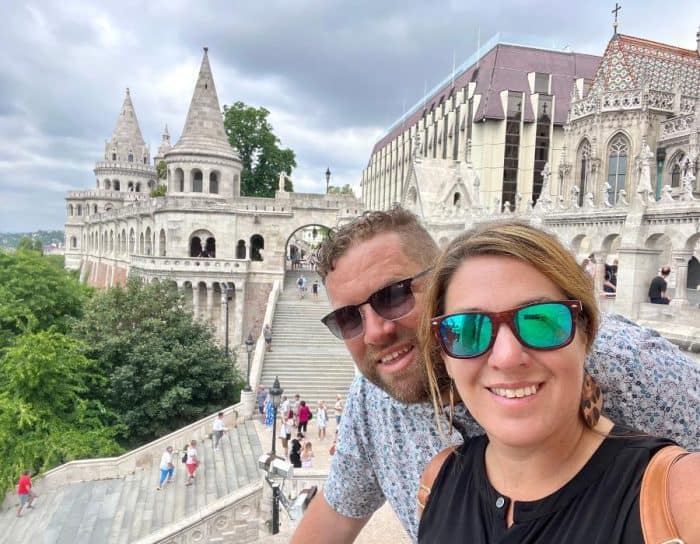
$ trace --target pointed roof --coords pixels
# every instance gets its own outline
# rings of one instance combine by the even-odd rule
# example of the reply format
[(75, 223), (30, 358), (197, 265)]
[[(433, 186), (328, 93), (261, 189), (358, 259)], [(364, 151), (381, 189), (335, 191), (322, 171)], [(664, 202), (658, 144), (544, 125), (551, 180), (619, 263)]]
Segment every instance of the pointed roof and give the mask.
[(158, 149), (158, 156), (163, 157), (165, 153), (171, 149), (172, 147), (170, 140), (170, 137), (167, 124), (165, 126), (164, 132), (162, 136), (162, 141)]
[(146, 145), (145, 144), (130, 96), (130, 91), (127, 86), (124, 100), (116, 125), (111, 138), (112, 142), (127, 143), (136, 150)]
[(182, 134), (179, 140), (169, 153), (192, 153), (223, 156), (229, 158), (239, 158), (229, 143), (224, 128), (222, 111), (220, 106), (208, 57), (208, 48), (205, 47), (202, 62)]

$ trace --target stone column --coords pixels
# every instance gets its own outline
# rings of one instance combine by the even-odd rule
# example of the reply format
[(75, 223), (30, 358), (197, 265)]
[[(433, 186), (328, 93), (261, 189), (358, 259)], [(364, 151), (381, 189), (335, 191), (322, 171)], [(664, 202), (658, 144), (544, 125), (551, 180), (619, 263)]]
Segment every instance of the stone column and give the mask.
[(192, 299), (193, 315), (195, 319), (199, 318), (200, 311), (199, 304), (199, 291), (200, 289), (199, 282), (194, 282), (192, 285)]
[(605, 277), (605, 265), (607, 257), (607, 254), (602, 252), (596, 252), (595, 254), (596, 262), (595, 267), (594, 290), (596, 294), (603, 293), (603, 285)]
[(206, 296), (206, 320), (213, 321), (214, 294), (213, 283), (207, 283), (206, 286), (207, 291)]
[[(226, 340), (226, 334), (227, 302), (226, 298), (227, 296), (226, 292), (222, 287), (221, 292), (221, 298), (220, 296), (221, 304), (220, 319), (219, 336), (222, 340), (222, 343), (225, 344)], [(231, 340), (231, 329), (229, 326), (229, 350), (231, 345), (230, 338)], [(232, 310), (229, 306), (229, 315)], [(230, 304), (231, 300), (227, 303)]]
[(671, 305), (678, 306), (688, 306), (689, 302), (687, 298), (687, 288), (688, 266), (688, 262), (693, 253), (684, 251), (672, 251), (672, 264), (676, 274), (675, 280), (676, 284), (674, 295), (671, 302)]
[[(244, 318), (244, 307), (246, 286), (245, 282), (236, 285), (235, 289), (234, 304), (234, 317), (232, 321), (235, 325), (235, 330), (230, 330), (230, 345), (241, 345), (244, 340), (244, 332), (243, 328)], [(228, 311), (232, 311), (230, 307)]]

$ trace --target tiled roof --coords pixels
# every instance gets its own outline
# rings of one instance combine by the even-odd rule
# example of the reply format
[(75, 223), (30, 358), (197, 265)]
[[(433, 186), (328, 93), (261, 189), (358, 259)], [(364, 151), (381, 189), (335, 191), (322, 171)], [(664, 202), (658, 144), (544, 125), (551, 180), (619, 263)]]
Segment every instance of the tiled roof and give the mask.
[[(530, 72), (548, 73), (552, 75), (552, 93), (558, 97), (554, 117), (554, 124), (562, 125), (566, 122), (572, 84), (576, 78), (593, 78), (600, 59), (598, 56), (498, 43), (480, 59), (478, 69), (475, 63), (451, 82), (450, 81), (425, 101), (425, 107), (418, 109), (376, 143), (372, 151), (373, 155), (384, 147), (405, 130), (419, 121), (425, 113), (438, 106), (473, 81), (476, 82), (476, 93), (483, 96), (475, 114), (474, 122), (486, 119), (505, 119), (504, 113), (501, 105), (500, 94), (503, 90), (521, 91), (531, 96), (527, 77)], [(524, 121), (531, 122), (535, 119), (530, 100), (525, 100)]]
[(617, 35), (612, 38), (608, 44), (591, 89), (592, 94), (609, 91), (620, 91), (638, 89), (646, 84), (651, 89), (673, 93), (677, 89), (685, 96), (698, 96), (700, 92), (700, 56), (697, 51), (684, 49), (627, 35)]

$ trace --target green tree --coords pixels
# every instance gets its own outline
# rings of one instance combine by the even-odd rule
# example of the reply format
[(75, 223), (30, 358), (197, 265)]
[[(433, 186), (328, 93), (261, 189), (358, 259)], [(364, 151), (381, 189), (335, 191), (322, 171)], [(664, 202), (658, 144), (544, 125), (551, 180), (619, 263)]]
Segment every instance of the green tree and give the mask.
[(162, 184), (157, 186), (149, 192), (151, 198), (162, 197), (166, 195), (167, 193), (167, 189), (166, 185)]
[(36, 472), (45, 471), (61, 463), (74, 459), (116, 455), (122, 450), (114, 438), (120, 427), (105, 424), (112, 417), (99, 402), (89, 399), (88, 392), (104, 379), (99, 375), (96, 363), (85, 356), (85, 346), (73, 339), (55, 331), (42, 331), (17, 336), (0, 361), (0, 455), (3, 461), (0, 465), (0, 489), (8, 490), (22, 469), (28, 468)]
[[(256, 108), (248, 106), (238, 100), (230, 107), (224, 105), (224, 125), (230, 144), (238, 150), (242, 162), (241, 185), (241, 194), (248, 196), (274, 197), (275, 192), (278, 188), (280, 172), (284, 172), (289, 176), (296, 165), (295, 154), (290, 148), (279, 148), (280, 142), (267, 118), (270, 112), (264, 108)], [(285, 180), (285, 190), (293, 191), (292, 182)]]
[(350, 195), (355, 196), (354, 190), (352, 188), (349, 184), (345, 184), (343, 187), (329, 186), (328, 192), (329, 194), (346, 195)]
[(0, 252), (0, 348), (9, 345), (14, 337), (25, 332), (34, 332), (47, 329), (51, 327), (60, 332), (68, 332), (70, 320), (81, 316), (83, 304), (92, 290), (80, 284), (75, 275), (63, 269), (61, 260), (43, 256), (33, 251), (20, 251), (14, 254)]
[(156, 168), (157, 175), (159, 180), (165, 180), (167, 177), (167, 164), (162, 160), (157, 163)]
[(36, 252), (43, 253), (43, 245), (40, 239), (33, 239), (28, 236), (23, 236), (20, 240), (17, 246), (17, 251), (31, 251)]
[(209, 328), (194, 319), (177, 290), (164, 283), (143, 284), (139, 279), (131, 277), (125, 286), (98, 293), (86, 305), (84, 317), (75, 327), (75, 335), (90, 346), (86, 354), (99, 362), (100, 369), (108, 381), (97, 389), (96, 395), (110, 409), (117, 413), (119, 421), (126, 426), (125, 443), (131, 447), (148, 441), (179, 428), (220, 408), (237, 401), (242, 384), (240, 377), (215, 341)]

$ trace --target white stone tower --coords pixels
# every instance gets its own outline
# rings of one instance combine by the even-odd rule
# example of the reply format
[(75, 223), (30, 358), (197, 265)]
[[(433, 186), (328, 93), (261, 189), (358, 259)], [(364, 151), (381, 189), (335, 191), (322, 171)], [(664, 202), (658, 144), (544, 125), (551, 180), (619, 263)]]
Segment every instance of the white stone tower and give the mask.
[(156, 185), (156, 171), (150, 163), (150, 156), (149, 149), (143, 138), (131, 99), (128, 87), (125, 98), (116, 125), (111, 138), (105, 142), (104, 162), (96, 162), (95, 171), (97, 189), (105, 191), (138, 192), (147, 192)]
[(240, 180), (241, 164), (239, 156), (229, 143), (224, 129), (223, 118), (208, 58), (208, 48), (205, 47), (199, 74), (181, 137), (174, 147), (165, 153), (165, 161), (168, 167), (168, 196), (204, 194), (208, 197), (232, 199), (240, 196)]

